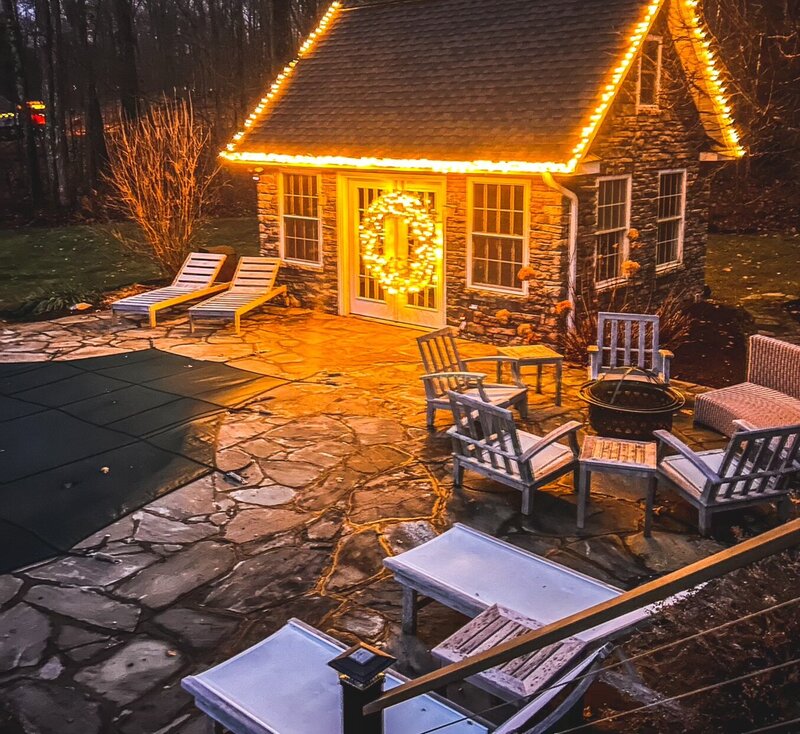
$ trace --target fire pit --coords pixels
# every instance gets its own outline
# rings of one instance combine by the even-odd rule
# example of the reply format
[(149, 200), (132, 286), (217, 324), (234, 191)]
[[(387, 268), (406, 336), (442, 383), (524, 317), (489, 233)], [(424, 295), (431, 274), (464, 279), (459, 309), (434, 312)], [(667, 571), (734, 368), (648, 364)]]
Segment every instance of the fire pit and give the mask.
[(647, 371), (636, 367), (619, 370), (613, 370), (583, 385), (580, 390), (580, 397), (589, 405), (589, 423), (600, 436), (636, 440), (652, 440), (652, 432), (660, 429), (671, 430), (673, 415), (686, 403), (683, 395)]

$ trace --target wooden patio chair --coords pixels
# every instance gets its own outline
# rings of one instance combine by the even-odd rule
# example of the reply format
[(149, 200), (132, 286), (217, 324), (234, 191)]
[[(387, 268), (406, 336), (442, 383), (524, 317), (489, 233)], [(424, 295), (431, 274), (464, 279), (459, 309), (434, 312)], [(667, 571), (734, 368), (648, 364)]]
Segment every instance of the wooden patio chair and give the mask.
[(590, 360), (589, 371), (590, 379), (595, 380), (603, 373), (628, 367), (638, 367), (652, 373), (668, 384), (670, 377), (670, 361), (673, 356), (672, 352), (659, 348), (659, 317), (655, 315), (600, 312), (598, 316), (598, 330), (597, 343), (588, 348)]
[(228, 283), (214, 283), (227, 257), (223, 254), (192, 252), (187, 258), (170, 286), (131, 296), (118, 300), (112, 304), (112, 321), (116, 322), (120, 314), (143, 314), (148, 316), (150, 328), (156, 327), (158, 311), (222, 291), (228, 287)]
[(726, 449), (696, 452), (667, 431), (659, 430), (653, 433), (662, 448), (669, 447), (678, 453), (659, 460), (657, 477), (664, 480), (699, 511), (699, 528), (702, 535), (709, 534), (713, 514), (765, 503), (776, 503), (781, 522), (788, 520), (791, 504), (789, 495), (791, 481), (800, 469), (800, 425), (758, 429), (743, 421), (736, 421), (740, 430), (732, 435)]
[(240, 334), (240, 324), (241, 316), (280, 295), (286, 295), (286, 285), (275, 287), (275, 283), (281, 264), (280, 258), (241, 257), (229, 289), (225, 292), (194, 306), (189, 309), (190, 328), (193, 333), (195, 320), (214, 320), (233, 321), (236, 335)]
[[(522, 492), (522, 514), (531, 515), (534, 491), (571, 471), (575, 472), (575, 486), (578, 486), (578, 457), (580, 451), (576, 434), (583, 424), (572, 420), (541, 437), (517, 429), (511, 411), (483, 400), (454, 392), (448, 393), (455, 424), (448, 430), (453, 446), (453, 480), (456, 487), (462, 486), (464, 470), (471, 470)], [(566, 438), (570, 441), (569, 448), (557, 442)]]
[(513, 384), (486, 383), (486, 374), (468, 371), (468, 365), (476, 362), (507, 363), (513, 366), (517, 363), (513, 358), (501, 356), (487, 356), (463, 359), (460, 355), (453, 328), (447, 327), (416, 338), (426, 374), (422, 376), (425, 388), (427, 406), (426, 411), (427, 426), (433, 429), (436, 410), (450, 410), (448, 392), (452, 391), (479, 398), (485, 402), (503, 407), (516, 407), (523, 418), (527, 417), (528, 402), (527, 388), (512, 368)]

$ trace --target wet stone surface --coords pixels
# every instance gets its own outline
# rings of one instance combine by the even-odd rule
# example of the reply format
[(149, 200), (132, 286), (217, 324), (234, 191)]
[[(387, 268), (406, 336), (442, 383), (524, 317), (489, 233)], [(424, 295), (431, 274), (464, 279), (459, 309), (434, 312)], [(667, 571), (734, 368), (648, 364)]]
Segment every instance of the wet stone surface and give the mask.
[[(184, 314), (166, 315), (158, 329), (145, 329), (127, 321), (114, 328), (105, 312), (47, 322), (12, 325), (0, 329), (0, 356), (4, 362), (79, 358), (154, 347), (202, 359), (213, 359), (276, 378), (274, 387), (225, 417), (217, 435), (217, 466), (241, 474), (242, 485), (212, 473), (139, 509), (77, 545), (80, 550), (104, 542), (103, 552), (120, 560), (114, 564), (90, 557), (63, 556), (0, 578), (0, 722), (10, 716), (19, 730), (41, 734), (200, 734), (206, 725), (180, 686), (180, 679), (224, 660), (274, 632), (295, 616), (349, 643), (361, 638), (399, 654), (402, 671), (420, 674), (435, 664), (426, 650), (457, 629), (464, 618), (435, 603), (422, 610), (418, 640), (399, 635), (401, 590), (381, 565), (385, 557), (414, 547), (459, 521), (621, 587), (670, 571), (722, 548), (721, 542), (699, 539), (692, 510), (666, 492), (659, 494), (654, 537), (643, 539), (643, 487), (604, 474), (595, 477), (585, 532), (575, 528), (575, 497), (568, 477), (538, 493), (531, 518), (519, 514), (519, 493), (468, 474), (463, 490), (452, 491), (446, 416), (439, 412), (436, 432), (427, 432), (414, 333), (401, 328), (277, 307), (245, 319), (240, 337), (226, 329), (198, 328), (192, 336)], [(554, 409), (548, 370), (542, 395), (531, 392), (530, 420), (520, 426), (540, 435), (568, 419), (586, 420), (575, 394), (585, 370), (565, 369), (564, 406)], [(675, 431), (697, 449), (717, 448), (721, 438), (692, 425), (689, 409), (677, 417)], [(720, 520), (720, 537), (727, 537), (730, 526), (754, 521), (760, 530), (776, 523), (768, 510)], [(466, 357), (495, 353), (489, 346), (464, 343)], [(698, 388), (691, 386), (688, 409)]]

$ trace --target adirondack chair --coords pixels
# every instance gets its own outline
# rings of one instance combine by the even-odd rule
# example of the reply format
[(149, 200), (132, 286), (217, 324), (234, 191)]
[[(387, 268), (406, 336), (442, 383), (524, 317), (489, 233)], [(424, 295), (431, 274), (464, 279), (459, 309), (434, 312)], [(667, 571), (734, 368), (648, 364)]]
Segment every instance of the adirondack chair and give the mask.
[[(578, 462), (579, 448), (576, 434), (583, 424), (572, 420), (542, 437), (517, 430), (511, 411), (476, 398), (450, 391), (448, 395), (455, 424), (448, 430), (453, 446), (453, 480), (456, 487), (462, 486), (464, 470), (471, 470), (522, 492), (522, 514), (531, 515), (534, 491), (571, 471), (575, 472), (575, 486), (578, 486)], [(569, 448), (557, 442), (565, 438), (569, 439)]]
[[(517, 376), (513, 368), (517, 363), (513, 358), (501, 356), (488, 356), (463, 359), (460, 355), (453, 328), (447, 327), (417, 338), (418, 345), (426, 374), (421, 377), (424, 383), (427, 403), (426, 415), (428, 428), (433, 428), (436, 410), (450, 410), (448, 392), (453, 391), (471, 396), (478, 397), (485, 402), (503, 407), (516, 407), (522, 417), (527, 417), (528, 400), (526, 387)], [(485, 383), (485, 373), (468, 371), (468, 365), (476, 362), (490, 362), (496, 365), (506, 363), (510, 364), (514, 384)]]
[(194, 331), (195, 320), (218, 320), (233, 321), (236, 335), (240, 334), (240, 324), (241, 316), (280, 295), (286, 295), (286, 286), (275, 287), (275, 282), (282, 262), (277, 258), (249, 257), (241, 257), (232, 281), (228, 290), (189, 309), (190, 329)]
[(668, 431), (658, 430), (653, 433), (662, 448), (672, 448), (677, 454), (660, 459), (658, 467), (658, 478), (664, 480), (699, 511), (699, 527), (701, 534), (706, 535), (710, 532), (712, 516), (716, 513), (734, 510), (762, 503), (776, 503), (781, 521), (787, 521), (791, 506), (789, 494), (791, 480), (800, 470), (800, 424), (792, 426), (758, 429), (743, 421), (736, 421), (740, 430), (734, 433), (725, 449), (699, 452), (695, 452)]
[(189, 255), (170, 286), (131, 296), (118, 300), (112, 304), (112, 320), (116, 322), (120, 314), (144, 314), (148, 316), (150, 328), (156, 327), (158, 311), (222, 291), (228, 287), (228, 283), (214, 283), (227, 257), (223, 254), (205, 253), (194, 252)]
[(659, 348), (659, 317), (654, 315), (599, 312), (598, 317), (598, 331), (597, 344), (588, 348), (590, 360), (589, 371), (590, 379), (596, 380), (600, 374), (626, 367), (637, 367), (647, 370), (668, 383), (670, 378), (670, 361), (674, 355), (669, 351)]

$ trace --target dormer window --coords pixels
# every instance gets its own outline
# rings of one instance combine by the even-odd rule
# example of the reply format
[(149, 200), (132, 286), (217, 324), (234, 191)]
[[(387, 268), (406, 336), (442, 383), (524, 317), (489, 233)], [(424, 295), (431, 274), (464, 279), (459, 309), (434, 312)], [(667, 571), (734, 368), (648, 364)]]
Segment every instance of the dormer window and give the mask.
[(639, 63), (638, 108), (658, 108), (658, 102), (660, 85), (662, 46), (662, 38), (650, 36), (643, 42)]

